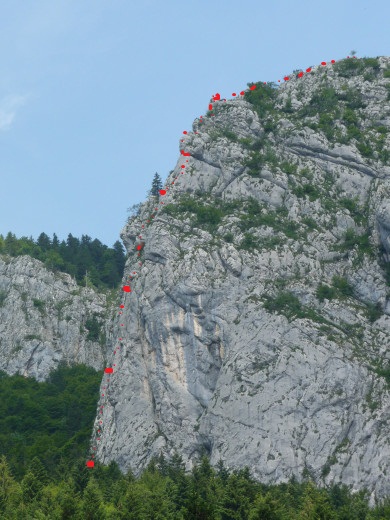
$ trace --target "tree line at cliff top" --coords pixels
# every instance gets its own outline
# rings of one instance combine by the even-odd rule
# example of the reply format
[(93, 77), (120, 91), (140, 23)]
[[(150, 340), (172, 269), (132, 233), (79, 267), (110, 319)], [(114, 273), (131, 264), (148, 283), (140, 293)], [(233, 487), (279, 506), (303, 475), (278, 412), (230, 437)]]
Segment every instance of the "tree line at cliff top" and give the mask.
[[(111, 249), (97, 239), (93, 239), (87, 235), (82, 235), (81, 240), (69, 233), (66, 240), (60, 241), (54, 232), (52, 239), (42, 231), (37, 240), (25, 236), (18, 238), (12, 232), (8, 232), (5, 237), (0, 234), (0, 254), (16, 257), (23, 255), (28, 255), (43, 262), (47, 268), (53, 271), (60, 271), (70, 274), (82, 286), (92, 286), (98, 289), (110, 288), (116, 288), (121, 282), (123, 275), (126, 258), (126, 254), (123, 246), (119, 240), (115, 242)], [(151, 189), (147, 192), (148, 196), (158, 197), (163, 184), (160, 175), (156, 172), (152, 181)], [(127, 210), (131, 215), (139, 214), (141, 203), (132, 206)]]
[(0, 253), (12, 256), (28, 255), (43, 262), (49, 270), (66, 272), (74, 277), (78, 284), (84, 286), (94, 286), (99, 289), (116, 287), (121, 281), (123, 274), (125, 262), (125, 253), (124, 248), (120, 241), (116, 241), (111, 249), (97, 239), (93, 239), (87, 235), (82, 235), (81, 240), (69, 234), (66, 241), (60, 241), (55, 233), (52, 239), (45, 233), (41, 233), (35, 242), (32, 237), (25, 237), (17, 238), (14, 233), (8, 232), (6, 236), (0, 235)]

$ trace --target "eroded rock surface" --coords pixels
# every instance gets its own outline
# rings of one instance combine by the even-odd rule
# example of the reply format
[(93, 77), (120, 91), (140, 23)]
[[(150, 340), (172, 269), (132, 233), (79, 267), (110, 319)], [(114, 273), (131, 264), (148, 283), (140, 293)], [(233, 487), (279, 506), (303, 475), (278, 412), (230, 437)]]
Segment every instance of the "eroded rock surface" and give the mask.
[[(35, 378), (39, 381), (46, 380), (50, 372), (62, 361), (72, 364), (83, 363), (100, 371), (104, 367), (107, 356), (107, 344), (111, 346), (112, 338), (111, 321), (107, 319), (106, 295), (97, 293), (91, 289), (79, 287), (70, 275), (63, 273), (54, 273), (47, 270), (42, 262), (28, 256), (13, 257), (1, 256), (0, 261), (0, 293), (1, 297), (0, 314), (0, 369), (11, 375), (16, 373)], [(85, 327), (87, 319), (93, 317), (101, 323), (102, 334), (100, 338), (88, 339), (88, 331)]]
[[(124, 314), (113, 326), (123, 338), (118, 352), (110, 359), (117, 365), (101, 403), (103, 429), (96, 456), (105, 463), (115, 459), (122, 469), (140, 473), (152, 456), (161, 453), (169, 457), (177, 449), (189, 468), (205, 446), (214, 465), (221, 457), (230, 469), (248, 466), (257, 478), (276, 483), (307, 472), (319, 483), (344, 482), (356, 490), (366, 487), (377, 497), (390, 493), (389, 398), (389, 384), (377, 369), (389, 367), (390, 318), (389, 287), (385, 263), (390, 248), (390, 169), (385, 150), (389, 150), (389, 79), (382, 74), (390, 64), (389, 58), (379, 58), (380, 70), (372, 71), (370, 82), (358, 74), (347, 78), (328, 67), (279, 86), (272, 110), (261, 116), (254, 105), (243, 99), (214, 103), (214, 115), (197, 120), (179, 148), (191, 154), (186, 164), (181, 156), (166, 182), (167, 194), (158, 201), (150, 198), (120, 233), (129, 253), (126, 276), (136, 271), (131, 293), (126, 295)], [(313, 96), (325, 87), (341, 95), (333, 121), (327, 121), (322, 108), (315, 115), (298, 112), (307, 105), (312, 112)], [(203, 216), (199, 206), (223, 208), (213, 227)], [(188, 212), (179, 209), (184, 194), (194, 197)], [(358, 135), (356, 127), (373, 149), (373, 154), (351, 135)], [(140, 233), (146, 244), (139, 258), (135, 253)], [(353, 131), (347, 125), (353, 99), (355, 103)], [(317, 290), (322, 283), (332, 290), (324, 296)], [(247, 209), (251, 197), (257, 209)], [(255, 150), (263, 157), (256, 163)], [(283, 300), (284, 293), (291, 294), (288, 302)], [(227, 203), (240, 201), (234, 209)], [(375, 133), (379, 124), (382, 138)]]

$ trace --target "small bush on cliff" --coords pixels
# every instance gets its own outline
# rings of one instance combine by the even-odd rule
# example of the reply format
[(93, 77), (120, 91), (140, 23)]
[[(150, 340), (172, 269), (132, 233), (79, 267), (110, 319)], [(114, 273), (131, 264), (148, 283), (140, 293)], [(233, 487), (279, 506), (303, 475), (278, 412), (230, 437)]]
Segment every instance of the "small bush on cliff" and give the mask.
[(101, 333), (102, 331), (102, 326), (101, 322), (97, 319), (96, 315), (95, 315), (88, 317), (85, 323), (85, 327), (88, 331), (87, 340), (96, 341), (98, 341)]
[(333, 288), (326, 285), (321, 284), (317, 287), (316, 294), (317, 298), (322, 302), (325, 298), (326, 299), (330, 300), (336, 297), (336, 290)]
[(1, 308), (4, 304), (7, 297), (7, 292), (4, 290), (0, 290), (0, 306)]
[(277, 93), (276, 85), (273, 83), (269, 83), (265, 85), (262, 82), (252, 83), (248, 83), (248, 86), (256, 85), (256, 89), (247, 91), (244, 96), (245, 101), (251, 103), (254, 107), (259, 116), (263, 118), (268, 112), (272, 111)]

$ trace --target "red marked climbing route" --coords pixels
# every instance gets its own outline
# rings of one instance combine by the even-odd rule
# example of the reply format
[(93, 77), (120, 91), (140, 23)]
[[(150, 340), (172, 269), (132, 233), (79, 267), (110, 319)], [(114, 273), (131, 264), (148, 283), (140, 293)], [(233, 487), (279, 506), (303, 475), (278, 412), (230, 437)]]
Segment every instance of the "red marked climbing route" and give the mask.
[[(109, 386), (110, 380), (109, 376), (115, 372), (113, 367), (117, 367), (118, 359), (117, 354), (123, 346), (124, 337), (119, 337), (118, 341), (120, 345), (116, 344), (113, 350), (113, 353), (117, 362), (112, 364), (112, 367), (105, 367), (104, 374), (105, 379), (103, 389), (106, 392), (100, 396), (104, 398), (103, 404), (99, 406), (99, 410), (97, 415), (100, 419), (97, 424), (101, 425), (96, 431), (96, 442), (100, 442), (103, 431), (103, 422), (102, 417), (104, 408), (109, 390)], [(92, 452), (89, 459), (85, 462), (87, 467), (92, 468), (96, 465), (92, 459), (96, 456), (93, 452), (97, 450), (97, 445), (90, 447)], [(141, 256), (145, 244), (142, 235), (138, 235), (138, 239), (142, 239), (141, 243), (135, 245), (137, 256)], [(297, 75), (288, 76), (284, 76), (284, 81), (288, 81), (295, 78), (296, 79), (304, 77), (304, 72), (300, 71)], [(132, 293), (130, 285), (122, 285), (123, 298), (127, 298), (126, 293)], [(157, 214), (159, 208), (155, 207), (155, 214), (151, 214), (146, 221), (146, 224), (152, 224), (154, 218)], [(216, 106), (221, 99), (221, 94), (217, 93), (211, 97)], [(167, 179), (167, 184), (164, 189), (159, 190), (159, 195), (164, 196), (169, 188)], [(181, 150), (180, 153), (182, 157), (191, 157), (191, 153)], [(183, 176), (185, 172), (185, 164), (180, 164), (180, 172)], [(177, 175), (171, 183), (171, 185), (175, 185), (175, 181), (183, 178)], [(256, 84), (249, 86), (249, 91), (253, 91), (257, 88)], [(119, 304), (120, 309), (125, 309), (125, 301)], [(243, 97), (248, 90), (242, 90), (239, 95)], [(213, 112), (213, 104), (209, 102), (209, 111)], [(199, 116), (199, 124), (204, 123), (203, 116)], [(306, 73), (312, 73), (312, 67), (307, 67)], [(189, 137), (188, 133), (185, 129), (183, 132), (184, 136)], [(232, 97), (237, 98), (236, 92), (232, 92)], [(139, 261), (138, 264), (142, 269), (143, 262)], [(326, 66), (327, 62), (323, 61), (320, 65)], [(141, 223), (141, 229), (145, 228), (145, 223)], [(124, 323), (118, 323), (119, 327), (124, 327)], [(133, 271), (131, 275), (137, 275), (137, 271)], [(209, 113), (208, 116), (215, 116), (215, 113)], [(334, 64), (336, 60), (332, 60), (328, 63)], [(128, 276), (129, 280), (132, 281), (132, 276)], [(184, 138), (179, 141), (184, 144)], [(199, 134), (195, 130), (193, 134)], [(122, 315), (122, 312), (118, 312), (118, 315)], [(116, 375), (120, 372), (116, 370)], [(278, 83), (282, 82), (279, 78)], [(267, 81), (262, 83), (266, 85)], [(162, 201), (160, 204), (164, 204)]]

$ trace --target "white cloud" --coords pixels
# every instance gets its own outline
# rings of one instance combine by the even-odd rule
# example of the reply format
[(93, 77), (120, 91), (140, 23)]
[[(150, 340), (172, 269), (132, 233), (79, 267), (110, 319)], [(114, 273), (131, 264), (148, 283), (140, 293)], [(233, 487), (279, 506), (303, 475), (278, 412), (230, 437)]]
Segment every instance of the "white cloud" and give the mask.
[(24, 105), (27, 100), (28, 96), (16, 95), (9, 95), (0, 100), (0, 131), (5, 131), (9, 129), (13, 122), (17, 111), (20, 107)]

